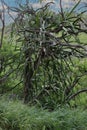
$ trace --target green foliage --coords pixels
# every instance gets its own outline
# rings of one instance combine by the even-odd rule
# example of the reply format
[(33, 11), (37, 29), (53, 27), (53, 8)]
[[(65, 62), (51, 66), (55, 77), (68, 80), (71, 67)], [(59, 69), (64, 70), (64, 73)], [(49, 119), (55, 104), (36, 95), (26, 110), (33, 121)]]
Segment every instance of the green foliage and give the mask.
[[(76, 80), (77, 76), (79, 80), (78, 81), (72, 91), (72, 93), (74, 93), (82, 89), (86, 89), (87, 87), (87, 79), (86, 81), (87, 77), (87, 59), (86, 58), (78, 59), (74, 58), (73, 61), (74, 66), (72, 67), (71, 65), (71, 69), (73, 72), (73, 78), (75, 78)], [(80, 94), (76, 97), (72, 99), (74, 100), (70, 101), (70, 104), (73, 106), (80, 106), (84, 108), (85, 107), (86, 107), (87, 98), (86, 94), (87, 95), (86, 93), (81, 93), (83, 94)]]
[[(1, 49), (1, 57), (5, 57), (5, 61), (3, 63), (3, 68), (1, 71), (0, 77), (1, 81), (4, 77), (6, 77), (4, 81), (1, 84), (0, 93), (2, 94), (11, 90), (12, 90), (13, 93), (22, 93), (22, 97), (24, 97), (25, 103), (29, 102), (33, 104), (37, 104), (42, 107), (45, 108), (53, 109), (58, 106), (63, 105), (70, 102), (68, 99), (76, 92), (80, 89), (84, 87), (84, 89), (86, 85), (81, 86), (81, 80), (84, 80), (84, 78), (79, 81), (79, 83), (77, 79), (84, 73), (84, 67), (80, 65), (82, 64), (77, 65), (74, 61), (79, 61), (76, 59), (80, 59), (82, 62), (82, 58), (85, 56), (84, 41), (83, 44), (80, 38), (79, 40), (79, 34), (84, 31), (84, 29), (80, 27), (83, 22), (82, 16), (83, 12), (80, 13), (74, 12), (80, 1), (69, 11), (64, 11), (61, 6), (61, 14), (60, 12), (56, 13), (49, 8), (50, 4), (46, 4), (41, 8), (34, 10), (33, 7), (32, 8), (30, 4), (21, 5), (20, 3), (18, 10), (17, 8), (13, 9), (18, 12), (18, 16), (15, 20), (15, 23), (13, 23), (13, 29), (11, 33), (12, 39), (8, 40), (5, 44), (4, 43)], [(11, 40), (11, 44), (7, 43)], [(85, 66), (86, 69), (86, 64)]]
[[(74, 12), (76, 8), (80, 2), (80, 1), (70, 10), (68, 12), (63, 10), (61, 6), (61, 12), (56, 13), (49, 9), (49, 4), (45, 4), (42, 8), (35, 10), (28, 4), (24, 5), (19, 4), (19, 9), (15, 8), (18, 13), (18, 17), (15, 19), (15, 23), (13, 23), (13, 30), (9, 30), (9, 25), (7, 28), (8, 32), (12, 31), (11, 33), (11, 37), (5, 34), (5, 39), (2, 46), (0, 50), (0, 94), (2, 95), (7, 92), (9, 92), (8, 96), (4, 96), (0, 97), (0, 130), (87, 130), (87, 102), (87, 91), (86, 87), (87, 83), (86, 78), (87, 80), (87, 61), (85, 57), (86, 55), (85, 51), (84, 46), (87, 42), (85, 33), (87, 33), (87, 31), (80, 27), (83, 22), (82, 16), (83, 12), (79, 13)], [(72, 96), (76, 93), (78, 93), (80, 89), (85, 89), (84, 93), (77, 94), (78, 97)], [(24, 101), (27, 105), (22, 104), (24, 99)], [(23, 100), (19, 101), (18, 98), (21, 99), (23, 98)]]
[(60, 109), (53, 111), (55, 112), (50, 112), (46, 110), (35, 108), (37, 107), (29, 107), (28, 105), (24, 105), (22, 102), (15, 100), (17, 101), (10, 101), (9, 99), (7, 102), (5, 98), (4, 98), (0, 100), (0, 126), (2, 130), (49, 130), (64, 130), (62, 129), (69, 130), (86, 130), (87, 128), (87, 110), (75, 109), (71, 109), (67, 107), (62, 108), (58, 108)]
[[(82, 56), (83, 49), (81, 48), (76, 47), (76, 42), (79, 43), (79, 39), (76, 36), (83, 30), (80, 28), (80, 24), (82, 23), (81, 19), (82, 13), (75, 13), (74, 11), (80, 2), (80, 0), (69, 12), (65, 11), (58, 13), (51, 11), (48, 5), (46, 5), (40, 9), (34, 10), (30, 5), (26, 6), (26, 5), (22, 6), (22, 4), (17, 11), (20, 15), (20, 17), (18, 16), (15, 21), (13, 30), (14, 30), (13, 34), (17, 34), (17, 41), (22, 43), (20, 47), (21, 52), (24, 60), (24, 77), (25, 102), (36, 102), (42, 106), (46, 108), (55, 108), (56, 104), (58, 104), (57, 105), (66, 103), (67, 98), (72, 94), (74, 86), (73, 85), (74, 75), (72, 70), (71, 69), (73, 66), (73, 57), (78, 57)], [(70, 43), (69, 43), (72, 36), (74, 37), (73, 42), (75, 42), (74, 44)]]
[(87, 34), (83, 33), (79, 34), (79, 39), (82, 44), (83, 42), (85, 46), (86, 43), (87, 46)]
[[(10, 89), (11, 91), (13, 87), (14, 89), (16, 84), (17, 85), (20, 81), (20, 76), (21, 78), (20, 74), (23, 72), (21, 71), (22, 67), (22, 62), (20, 67), (19, 65), (20, 59), (21, 58), (20, 55), (19, 51), (19, 47), (18, 47), (19, 45), (15, 47), (16, 41), (14, 40), (15, 41), (11, 41), (11, 38), (8, 34), (8, 38), (7, 38), (4, 40), (2, 48), (0, 50), (0, 58), (1, 64), (0, 75), (0, 79), (2, 79), (2, 82), (0, 82), (0, 94), (8, 92)], [(19, 72), (17, 71), (20, 70)], [(17, 90), (16, 91), (17, 93)]]

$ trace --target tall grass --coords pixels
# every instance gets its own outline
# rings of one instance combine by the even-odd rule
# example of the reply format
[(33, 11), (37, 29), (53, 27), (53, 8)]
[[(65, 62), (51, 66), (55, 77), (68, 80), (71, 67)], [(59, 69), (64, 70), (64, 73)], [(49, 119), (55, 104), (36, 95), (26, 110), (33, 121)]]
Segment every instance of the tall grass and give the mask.
[(28, 106), (23, 104), (22, 102), (15, 100), (17, 101), (6, 101), (5, 99), (1, 99), (0, 102), (0, 130), (87, 130), (87, 110), (84, 111), (80, 109), (71, 109), (66, 107), (62, 108), (59, 108), (59, 109), (52, 112), (48, 112), (47, 110), (42, 110), (41, 108), (31, 107)]

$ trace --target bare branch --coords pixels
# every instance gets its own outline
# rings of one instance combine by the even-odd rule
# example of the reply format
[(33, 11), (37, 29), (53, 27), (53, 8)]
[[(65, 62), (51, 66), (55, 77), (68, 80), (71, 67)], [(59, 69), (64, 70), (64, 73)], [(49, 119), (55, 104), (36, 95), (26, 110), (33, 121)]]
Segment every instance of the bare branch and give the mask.
[(2, 25), (1, 34), (0, 45), (0, 49), (2, 46), (4, 34), (5, 22), (5, 9), (4, 5), (3, 0), (1, 0), (2, 7), (2, 11), (0, 13), (0, 18)]
[(76, 97), (77, 96), (82, 93), (87, 92), (87, 89), (82, 89), (84, 90), (80, 90), (74, 94), (69, 97), (68, 100), (69, 101)]
[(62, 5), (62, 0), (60, 0), (60, 8), (62, 17), (64, 20), (64, 15)]

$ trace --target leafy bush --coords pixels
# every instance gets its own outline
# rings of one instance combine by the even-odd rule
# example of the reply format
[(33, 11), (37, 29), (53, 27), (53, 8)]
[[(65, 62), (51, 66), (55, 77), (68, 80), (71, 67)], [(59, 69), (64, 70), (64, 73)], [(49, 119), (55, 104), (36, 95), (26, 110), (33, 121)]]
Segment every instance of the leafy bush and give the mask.
[[(15, 93), (19, 96), (24, 98), (24, 102), (32, 104), (38, 103), (41, 107), (49, 109), (55, 109), (55, 107), (68, 103), (78, 95), (84, 92), (87, 93), (85, 77), (82, 75), (87, 75), (86, 70), (86, 61), (83, 67), (79, 60), (83, 63), (82, 58), (85, 62), (86, 50), (84, 45), (86, 42), (86, 37), (85, 33), (87, 33), (87, 28), (85, 31), (84, 29), (86, 26), (85, 21), (83, 17), (84, 11), (78, 12), (76, 11), (76, 7), (79, 5), (81, 0), (78, 1), (76, 5), (68, 10), (64, 10), (61, 5), (61, 0), (60, 1), (60, 12), (57, 13), (50, 9), (50, 4), (53, 3), (48, 3), (41, 8), (35, 9), (30, 6), (32, 5), (27, 3), (23, 5), (19, 4), (18, 8), (12, 9), (18, 14), (12, 25), (12, 31), (9, 24), (9, 26), (6, 30), (10, 29), (12, 37), (8, 36), (8, 32), (4, 39), (3, 44), (1, 49), (0, 62), (0, 85), (1, 85), (0, 89), (0, 93), (3, 94), (9, 92)], [(85, 81), (85, 84), (80, 82), (81, 80)], [(77, 65), (75, 64), (75, 60), (77, 61)], [(83, 35), (84, 39), (85, 42), (83, 42)], [(81, 26), (84, 25), (84, 28)], [(86, 104), (85, 102), (84, 100), (84, 104)]]
[(25, 105), (21, 102), (16, 100), (17, 101), (11, 101), (7, 100), (7, 102), (4, 98), (0, 100), (0, 129), (3, 130), (87, 130), (87, 110), (84, 111), (80, 109), (71, 109), (67, 107), (61, 108), (52, 112), (50, 112), (46, 110), (40, 109), (33, 106), (31, 107), (27, 105)]

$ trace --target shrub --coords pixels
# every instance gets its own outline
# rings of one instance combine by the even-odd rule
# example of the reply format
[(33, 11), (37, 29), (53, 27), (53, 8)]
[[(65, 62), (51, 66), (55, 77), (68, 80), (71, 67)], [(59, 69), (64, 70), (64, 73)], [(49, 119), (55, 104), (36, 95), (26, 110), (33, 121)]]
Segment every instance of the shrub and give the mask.
[(87, 110), (84, 111), (80, 109), (71, 109), (67, 107), (61, 108), (52, 112), (47, 111), (40, 108), (34, 107), (36, 106), (31, 106), (25, 105), (21, 102), (16, 100), (17, 101), (6, 101), (5, 99), (1, 99), (0, 102), (0, 129), (3, 130), (87, 130)]

